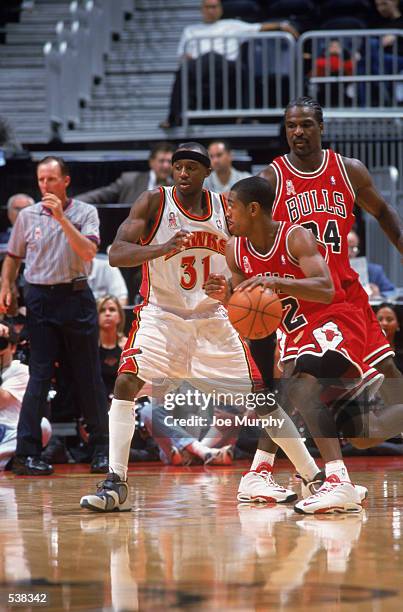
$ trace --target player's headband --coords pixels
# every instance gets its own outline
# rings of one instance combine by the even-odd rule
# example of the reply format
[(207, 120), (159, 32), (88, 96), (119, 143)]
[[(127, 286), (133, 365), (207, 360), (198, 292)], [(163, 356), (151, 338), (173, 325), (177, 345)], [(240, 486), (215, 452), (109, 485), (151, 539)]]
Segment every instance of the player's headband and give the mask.
[(186, 159), (195, 161), (200, 163), (206, 167), (206, 168), (210, 168), (211, 164), (210, 159), (205, 155), (196, 151), (184, 149), (182, 149), (175, 152), (172, 158), (172, 164), (180, 160)]

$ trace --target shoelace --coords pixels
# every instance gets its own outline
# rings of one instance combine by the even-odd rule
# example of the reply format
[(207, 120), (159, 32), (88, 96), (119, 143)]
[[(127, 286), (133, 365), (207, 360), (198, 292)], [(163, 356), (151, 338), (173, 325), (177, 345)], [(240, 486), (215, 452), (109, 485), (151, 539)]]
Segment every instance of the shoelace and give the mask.
[(113, 482), (112, 480), (104, 479), (103, 481), (99, 481), (96, 485), (97, 489), (97, 493), (101, 492), (101, 491), (105, 490), (105, 484), (108, 480), (108, 482)]
[(309, 497), (318, 497), (327, 493), (331, 491), (341, 483), (334, 483), (326, 481), (325, 481), (318, 491), (314, 494)]
[(105, 490), (105, 480), (103, 481), (98, 482), (96, 486), (97, 486), (97, 493), (99, 493), (104, 490)]
[(262, 471), (258, 473), (265, 479), (265, 480), (268, 485), (273, 487), (276, 488), (280, 488), (282, 489), (283, 487), (277, 483), (275, 481), (272, 476), (272, 473), (267, 471)]
[(322, 487), (325, 480), (323, 476), (323, 478), (317, 478), (310, 481), (305, 480), (300, 474), (296, 473), (295, 475), (296, 479), (302, 481), (303, 485), (308, 488), (309, 492), (310, 492), (311, 496), (313, 495)]

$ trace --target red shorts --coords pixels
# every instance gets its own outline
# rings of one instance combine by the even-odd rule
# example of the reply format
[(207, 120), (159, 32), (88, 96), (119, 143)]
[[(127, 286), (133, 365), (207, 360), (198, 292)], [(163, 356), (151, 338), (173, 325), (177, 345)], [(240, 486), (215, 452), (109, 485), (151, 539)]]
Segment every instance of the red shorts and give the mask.
[(356, 280), (343, 287), (346, 292), (346, 301), (350, 304), (352, 304), (363, 312), (363, 320), (366, 327), (366, 346), (364, 352), (364, 360), (369, 366), (374, 366), (389, 356), (394, 356), (394, 352), (386, 338), (374, 313), (369, 303), (367, 294), (357, 279)]
[[(378, 388), (383, 379), (382, 375), (365, 361), (364, 357), (367, 349), (367, 329), (362, 312), (349, 304), (343, 303), (330, 306), (324, 310), (323, 315), (319, 315), (311, 319), (301, 332), (294, 337), (287, 336), (282, 347), (282, 361), (297, 360), (304, 355), (322, 356), (328, 351), (334, 351), (340, 353), (352, 365), (344, 375), (343, 379), (354, 379), (354, 388), (358, 383), (361, 390), (371, 384), (372, 393)], [(329, 372), (328, 378), (332, 379), (332, 372)]]

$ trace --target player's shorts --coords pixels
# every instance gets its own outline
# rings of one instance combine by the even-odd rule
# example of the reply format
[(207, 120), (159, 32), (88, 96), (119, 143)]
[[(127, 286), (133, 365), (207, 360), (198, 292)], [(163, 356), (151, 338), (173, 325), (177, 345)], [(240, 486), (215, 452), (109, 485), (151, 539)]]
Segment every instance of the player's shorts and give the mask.
[(261, 378), (255, 364), (250, 356), (248, 347), (240, 338), (224, 314), (201, 318), (186, 319), (150, 304), (137, 306), (134, 311), (135, 316), (130, 333), (121, 357), (118, 373), (130, 372), (152, 387), (152, 395), (157, 396), (175, 389), (180, 381), (188, 381), (193, 386), (204, 392), (210, 392), (214, 389), (223, 393), (245, 394), (252, 391), (254, 384)]
[(367, 294), (357, 279), (343, 286), (346, 293), (346, 300), (349, 304), (353, 304), (357, 308), (362, 310), (363, 314), (363, 320), (366, 326), (367, 341), (364, 353), (364, 361), (370, 366), (374, 366), (388, 357), (394, 357), (395, 354), (381, 328), (376, 316), (369, 303)]
[[(370, 395), (374, 394), (383, 381), (383, 375), (365, 361), (364, 357), (367, 346), (366, 327), (362, 312), (349, 304), (344, 303), (332, 306), (326, 309), (322, 315), (317, 316), (308, 323), (299, 334), (294, 337), (288, 336), (282, 339), (282, 348), (281, 361), (295, 360), (297, 366), (303, 356), (312, 356), (322, 358), (331, 350), (343, 357), (349, 365), (343, 375), (344, 383), (351, 379), (351, 386), (361, 393), (365, 387), (370, 391)], [(330, 368), (325, 377), (322, 371), (320, 378), (327, 379), (329, 385), (334, 375)]]

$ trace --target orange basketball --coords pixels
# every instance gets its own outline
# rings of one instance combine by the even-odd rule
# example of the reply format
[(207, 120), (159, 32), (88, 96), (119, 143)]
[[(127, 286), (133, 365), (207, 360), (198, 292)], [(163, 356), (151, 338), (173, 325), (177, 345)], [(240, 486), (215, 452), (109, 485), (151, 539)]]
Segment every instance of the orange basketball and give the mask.
[(228, 304), (228, 313), (230, 321), (239, 334), (244, 337), (251, 339), (258, 339), (266, 337), (275, 331), (278, 327), (281, 321), (282, 315), (282, 306), (278, 295), (267, 289), (263, 292), (261, 287), (256, 287), (251, 291), (233, 292)]

